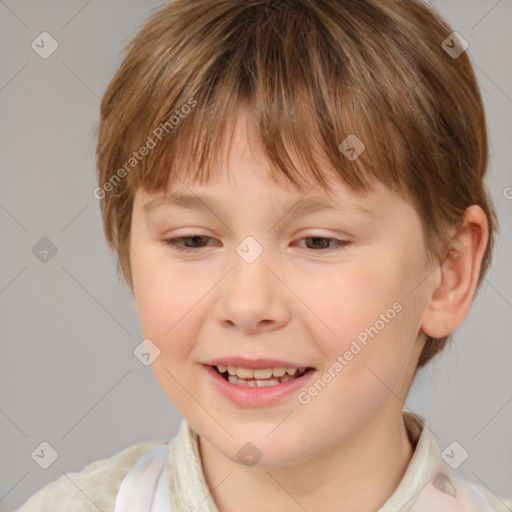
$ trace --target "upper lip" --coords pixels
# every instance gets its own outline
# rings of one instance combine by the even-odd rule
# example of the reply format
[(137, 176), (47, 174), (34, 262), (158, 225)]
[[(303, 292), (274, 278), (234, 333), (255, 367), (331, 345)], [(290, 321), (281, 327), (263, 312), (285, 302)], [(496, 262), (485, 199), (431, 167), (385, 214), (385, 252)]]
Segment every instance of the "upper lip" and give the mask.
[(310, 366), (295, 363), (293, 362), (274, 359), (263, 358), (253, 359), (249, 359), (242, 357), (226, 357), (212, 360), (204, 364), (214, 366), (222, 365), (244, 368), (260, 369), (267, 368), (285, 367), (283, 368), (307, 368)]

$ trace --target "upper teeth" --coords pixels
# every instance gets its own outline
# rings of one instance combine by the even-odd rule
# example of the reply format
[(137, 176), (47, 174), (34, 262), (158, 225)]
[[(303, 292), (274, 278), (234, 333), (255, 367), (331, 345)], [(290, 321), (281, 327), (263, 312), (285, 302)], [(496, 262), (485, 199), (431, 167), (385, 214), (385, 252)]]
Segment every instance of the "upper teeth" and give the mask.
[(280, 367), (256, 369), (238, 367), (221, 365), (216, 365), (219, 372), (223, 373), (227, 370), (230, 375), (245, 379), (267, 379), (273, 377), (282, 377), (286, 373), (292, 376), (298, 372), (300, 373), (306, 370), (306, 368), (301, 369), (297, 368), (288, 368)]

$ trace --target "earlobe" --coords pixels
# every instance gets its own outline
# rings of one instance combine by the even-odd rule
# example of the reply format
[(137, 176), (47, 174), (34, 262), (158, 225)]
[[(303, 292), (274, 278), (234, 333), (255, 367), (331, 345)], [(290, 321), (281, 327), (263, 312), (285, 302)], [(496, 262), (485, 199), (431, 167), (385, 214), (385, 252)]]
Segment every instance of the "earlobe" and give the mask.
[(463, 321), (470, 309), (476, 289), (481, 266), (488, 240), (488, 225), (487, 218), (483, 210), (478, 205), (472, 205), (466, 210), (461, 224), (446, 246), (444, 259), (440, 263), (440, 282), (432, 294), (425, 310), (421, 329), (429, 336), (436, 338), (443, 338), (456, 329)]

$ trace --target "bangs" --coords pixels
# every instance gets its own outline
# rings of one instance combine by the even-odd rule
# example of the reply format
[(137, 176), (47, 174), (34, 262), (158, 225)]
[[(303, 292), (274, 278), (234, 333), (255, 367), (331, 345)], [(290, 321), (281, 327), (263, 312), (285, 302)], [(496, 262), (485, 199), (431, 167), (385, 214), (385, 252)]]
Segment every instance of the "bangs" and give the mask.
[[(132, 117), (130, 133), (139, 137), (130, 144), (134, 151), (152, 137), (156, 145), (128, 176), (129, 187), (133, 193), (140, 187), (151, 194), (170, 187), (178, 180), (207, 184), (221, 168), (222, 154), (231, 144), (236, 118), (242, 108), (248, 108), (256, 137), (264, 150), (272, 181), (280, 184), (291, 183), (301, 189), (318, 184), (326, 191), (330, 191), (328, 175), (333, 175), (356, 193), (362, 195), (373, 190), (372, 183), (377, 180), (404, 193), (408, 190), (399, 177), (406, 175), (400, 156), (405, 153), (384, 103), (371, 95), (361, 93), (361, 73), (355, 73), (356, 63), (347, 55), (340, 54), (340, 46), (316, 18), (297, 14), (281, 26), (276, 11), (269, 17), (264, 9), (256, 9), (253, 18), (244, 26), (239, 18), (230, 29), (228, 16), (218, 22), (218, 30), (223, 33), (222, 51), (201, 68), (193, 65), (197, 56), (189, 48), (177, 51), (172, 60), (174, 67), (172, 73), (162, 67), (150, 88), (160, 97), (158, 101), (145, 102), (140, 116)], [(194, 35), (192, 48), (205, 58), (201, 32)], [(189, 70), (186, 81), (178, 81), (181, 74)], [(156, 138), (163, 128), (161, 140)], [(243, 40), (238, 32), (244, 30)]]
[[(331, 132), (322, 133), (320, 121), (314, 112), (300, 111), (296, 107), (289, 117), (279, 106), (280, 119), (270, 116), (267, 120), (257, 116), (261, 111), (256, 100), (242, 96), (235, 98), (229, 93), (229, 105), (217, 115), (213, 114), (211, 106), (198, 102), (198, 107), (146, 157), (137, 170), (129, 175), (129, 186), (134, 192), (140, 187), (151, 194), (172, 187), (177, 180), (203, 185), (218, 178), (226, 164), (240, 116), (248, 111), (248, 122), (249, 144), (261, 145), (266, 159), (265, 163), (269, 170), (269, 178), (277, 184), (285, 185), (290, 183), (301, 189), (319, 185), (325, 190), (332, 192), (331, 184), (333, 176), (348, 185), (355, 193), (362, 194), (373, 190), (372, 183), (376, 178), (388, 184), (392, 176), (380, 170), (391, 168), (373, 161), (375, 151), (361, 127), (348, 129), (341, 140)], [(351, 161), (338, 148), (345, 138), (349, 156), (361, 150), (360, 146), (349, 147), (351, 141), (365, 141), (362, 153)], [(212, 98), (213, 105), (218, 106), (221, 98)]]

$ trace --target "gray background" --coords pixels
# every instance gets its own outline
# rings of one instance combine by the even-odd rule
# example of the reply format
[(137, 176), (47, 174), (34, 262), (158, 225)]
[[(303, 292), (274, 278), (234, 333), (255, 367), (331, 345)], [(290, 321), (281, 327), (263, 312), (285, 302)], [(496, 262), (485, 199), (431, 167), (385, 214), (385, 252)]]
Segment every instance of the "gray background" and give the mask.
[[(14, 510), (43, 485), (68, 472), (81, 470), (86, 464), (111, 455), (134, 443), (173, 437), (181, 418), (153, 379), (151, 371), (134, 357), (133, 351), (142, 338), (131, 297), (124, 284), (116, 281), (114, 261), (104, 242), (98, 203), (92, 193), (95, 186), (94, 160), (95, 134), (100, 98), (121, 60), (121, 50), (160, 2), (145, 0), (94, 0), (52, 1), (0, 0), (0, 94), (2, 178), (0, 193), (0, 223), (2, 238), (0, 269), (1, 352), (0, 367), (0, 510)], [(501, 234), (493, 265), (464, 325), (455, 333), (455, 342), (438, 362), (418, 375), (404, 407), (427, 417), (442, 449), (455, 440), (469, 452), (465, 467), (475, 479), (499, 495), (512, 496), (512, 382), (511, 378), (512, 342), (511, 220), (512, 216), (511, 177), (511, 144), (512, 76), (510, 63), (512, 4), (511, 0), (431, 1), (469, 44), (469, 51), (483, 94), (490, 127), (492, 164), (488, 182), (501, 223)], [(60, 46), (48, 59), (42, 59), (31, 47), (31, 43), (42, 31), (48, 31)], [(58, 451), (58, 459), (45, 471), (30, 456), (44, 440)], [(32, 253), (32, 247), (45, 236), (58, 248), (56, 254), (43, 263)]]

